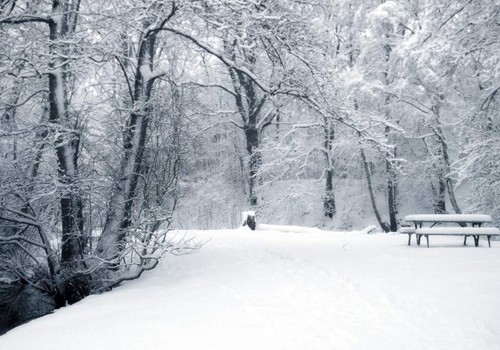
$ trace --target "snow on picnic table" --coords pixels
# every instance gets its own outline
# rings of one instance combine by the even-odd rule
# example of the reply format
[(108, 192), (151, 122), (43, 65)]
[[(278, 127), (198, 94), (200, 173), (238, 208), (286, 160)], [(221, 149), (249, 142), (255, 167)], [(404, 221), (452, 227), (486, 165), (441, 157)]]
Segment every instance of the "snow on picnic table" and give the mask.
[(489, 215), (481, 214), (413, 214), (405, 216), (405, 222), (471, 222), (478, 223), (487, 222), (493, 221)]
[(408, 246), (404, 235), (368, 234), (357, 232), (326, 232), (322, 231), (286, 232), (286, 227), (252, 231), (248, 229), (213, 231), (188, 231), (187, 235), (195, 235), (201, 240), (209, 240), (196, 254), (166, 258), (157, 269), (108, 293), (89, 297), (79, 303), (17, 328), (0, 337), (0, 349), (55, 349), (68, 348), (72, 350), (99, 349), (324, 349), (500, 349), (500, 242), (493, 242), (492, 247), (464, 247), (452, 237), (438, 237), (431, 248)]

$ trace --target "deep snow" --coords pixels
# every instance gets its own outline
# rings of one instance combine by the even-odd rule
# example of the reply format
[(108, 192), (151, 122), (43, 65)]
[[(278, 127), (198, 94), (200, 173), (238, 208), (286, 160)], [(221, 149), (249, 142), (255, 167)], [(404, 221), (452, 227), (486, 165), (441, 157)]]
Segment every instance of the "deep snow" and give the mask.
[(104, 349), (385, 349), (500, 349), (500, 242), (492, 242), (492, 249), (482, 240), (480, 248), (461, 246), (461, 237), (436, 237), (430, 247), (407, 246), (407, 235), (368, 234), (361, 232), (327, 232), (316, 230), (299, 230), (295, 227), (288, 233), (284, 227), (270, 226), (263, 230), (190, 231), (186, 233), (208, 241), (196, 254), (166, 258), (157, 269), (104, 295), (90, 297), (77, 304), (17, 328), (0, 337), (0, 349), (69, 349), (73, 350)]

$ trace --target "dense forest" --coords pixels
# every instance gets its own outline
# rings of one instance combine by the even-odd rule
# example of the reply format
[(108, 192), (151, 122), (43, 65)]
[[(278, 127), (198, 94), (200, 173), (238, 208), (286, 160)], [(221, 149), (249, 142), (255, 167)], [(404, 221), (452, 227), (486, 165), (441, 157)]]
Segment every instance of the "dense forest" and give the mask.
[(500, 218), (500, 8), (498, 0), (386, 0), (105, 0), (0, 0), (0, 267), (0, 324), (12, 325), (110, 288), (152, 269), (165, 253), (181, 254), (200, 248), (196, 241), (170, 242), (167, 228), (203, 228), (238, 227), (242, 210), (255, 210), (260, 221), (351, 229), (364, 219), (377, 224), (384, 232), (397, 231), (406, 212), (413, 211), (432, 213), (482, 213), (491, 215), (498, 226)]

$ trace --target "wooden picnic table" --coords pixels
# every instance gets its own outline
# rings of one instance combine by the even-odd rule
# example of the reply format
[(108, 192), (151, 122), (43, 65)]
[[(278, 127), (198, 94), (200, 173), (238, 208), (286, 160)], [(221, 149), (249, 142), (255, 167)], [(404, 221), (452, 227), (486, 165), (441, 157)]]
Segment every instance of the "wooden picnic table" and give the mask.
[[(429, 235), (448, 235), (463, 236), (465, 246), (468, 236), (473, 236), (477, 248), (480, 236), (487, 236), (490, 248), (492, 243), (490, 241), (492, 236), (498, 236), (500, 232), (498, 228), (490, 227), (480, 227), (485, 223), (493, 221), (489, 215), (479, 214), (414, 214), (405, 216), (405, 222), (414, 224), (414, 228), (410, 227), (402, 227), (400, 233), (409, 234), (408, 245), (411, 245), (411, 235), (414, 234), (416, 235), (417, 244), (420, 245), (421, 236), (425, 236), (427, 241), (427, 246), (429, 246)], [(447, 224), (450, 223), (456, 223), (461, 227), (433, 227), (436, 225)], [(423, 224), (429, 224), (429, 227), (423, 227)]]

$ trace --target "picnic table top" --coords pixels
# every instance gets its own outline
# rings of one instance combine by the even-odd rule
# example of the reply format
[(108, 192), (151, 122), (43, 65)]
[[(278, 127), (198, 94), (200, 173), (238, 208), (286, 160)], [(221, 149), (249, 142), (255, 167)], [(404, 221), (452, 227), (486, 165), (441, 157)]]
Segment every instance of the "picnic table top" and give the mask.
[(405, 216), (405, 221), (408, 222), (460, 222), (464, 223), (471, 222), (491, 222), (492, 220), (489, 215), (481, 214), (414, 214)]
[(427, 235), (425, 234), (434, 235), (432, 234), (441, 235), (500, 235), (500, 230), (495, 227), (433, 227), (431, 228), (427, 227), (425, 228), (421, 228), (417, 229), (415, 233), (420, 234)]

